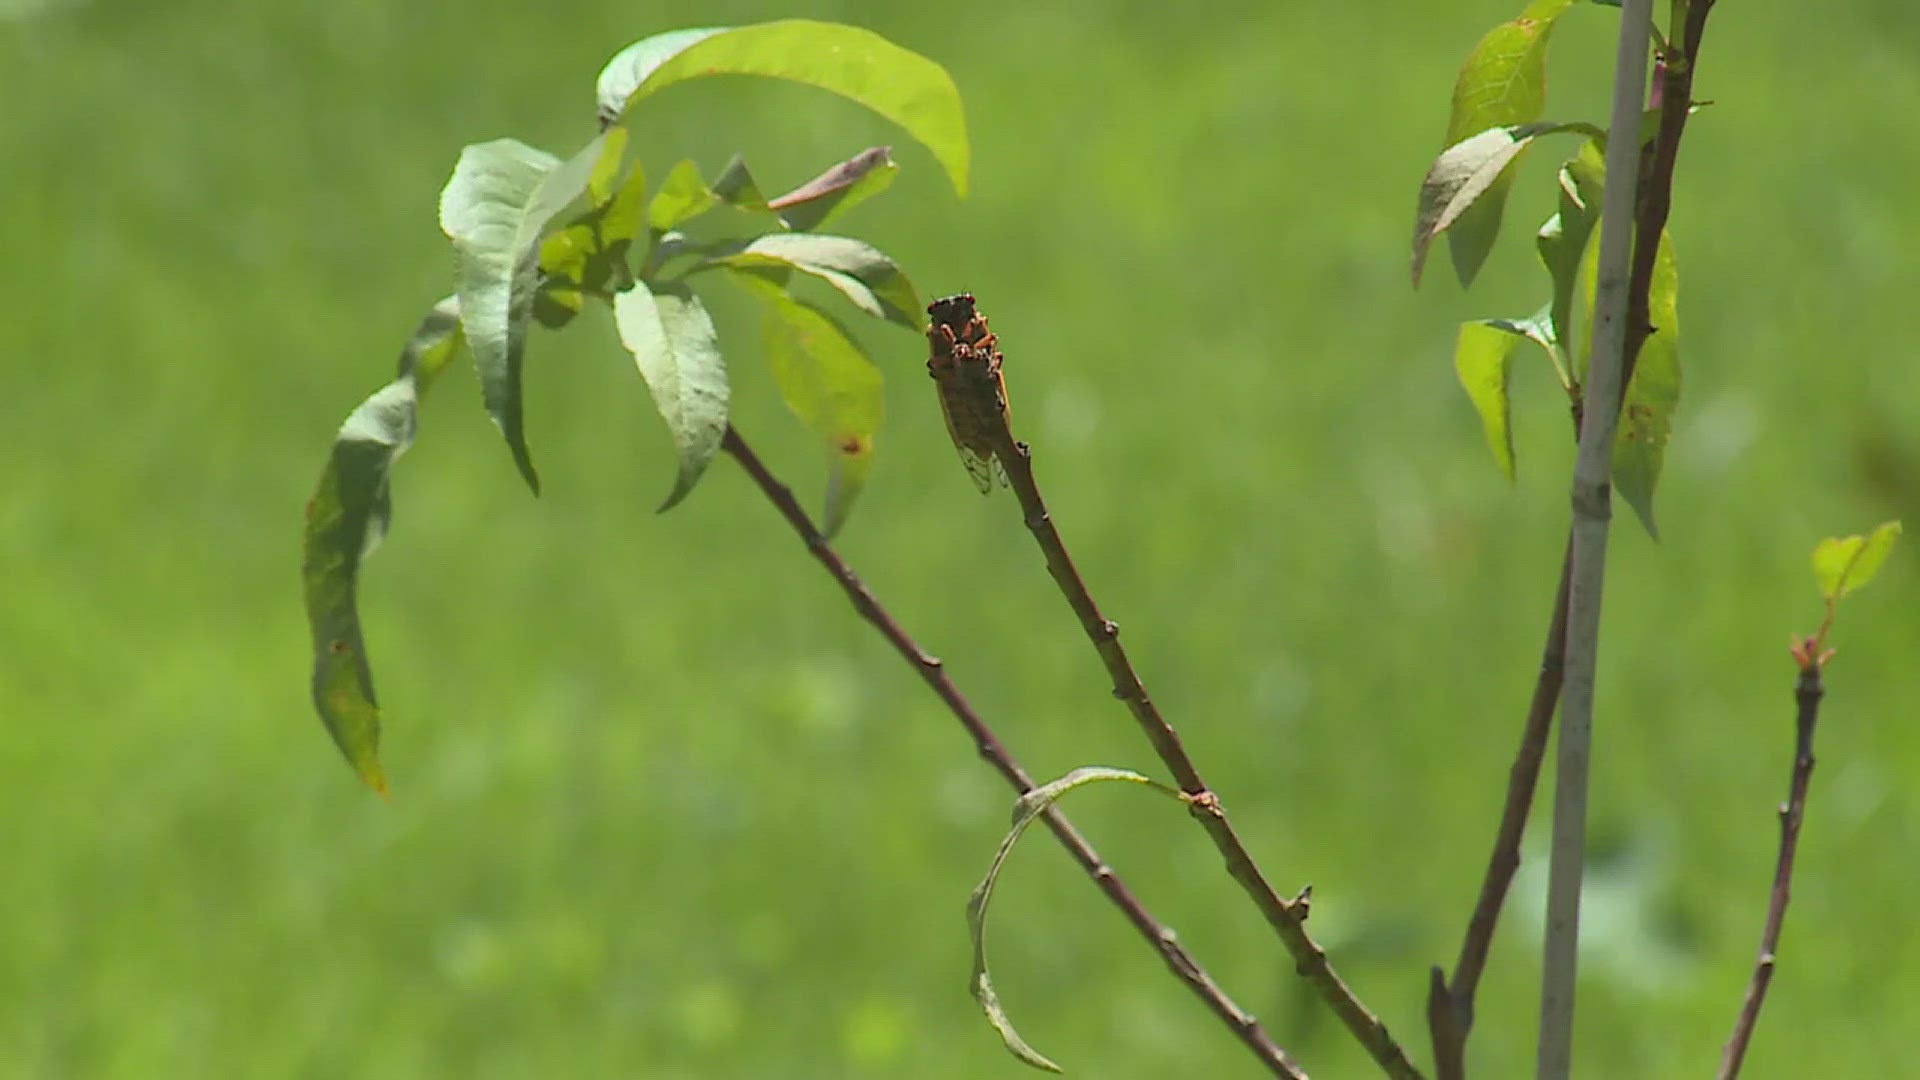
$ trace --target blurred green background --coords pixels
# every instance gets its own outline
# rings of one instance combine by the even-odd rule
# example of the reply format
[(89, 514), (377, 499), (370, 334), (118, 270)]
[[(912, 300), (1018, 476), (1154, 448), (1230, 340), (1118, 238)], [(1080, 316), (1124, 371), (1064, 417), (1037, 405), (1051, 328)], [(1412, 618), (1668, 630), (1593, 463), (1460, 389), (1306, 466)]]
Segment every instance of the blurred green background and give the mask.
[[(1477, 883), (1546, 620), (1565, 524), (1565, 411), (1537, 354), (1521, 353), (1518, 484), (1500, 479), (1450, 367), (1458, 320), (1531, 312), (1544, 289), (1527, 239), (1548, 210), (1554, 148), (1529, 160), (1489, 272), (1464, 296), (1440, 259), (1417, 295), (1405, 280), (1414, 191), (1443, 131), (1453, 71), (1480, 34), (1521, 3), (846, 4), (170, 3), (6, 0), (0, 14), (0, 230), (8, 241), (0, 434), (0, 1075), (11, 1077), (1019, 1077), (966, 995), (963, 903), (1001, 832), (1010, 799), (931, 696), (854, 614), (737, 469), (722, 461), (683, 508), (654, 516), (672, 469), (668, 440), (604, 317), (532, 341), (528, 428), (548, 490), (531, 500), (463, 374), (435, 393), (397, 480), (397, 527), (364, 578), (365, 618), (388, 722), (389, 805), (359, 787), (310, 712), (297, 568), (300, 514), (339, 420), (384, 380), (415, 319), (451, 285), (435, 198), (462, 144), (508, 134), (565, 153), (591, 133), (593, 73), (619, 46), (658, 30), (801, 14), (864, 24), (947, 65), (966, 96), (977, 162), (972, 198), (957, 203), (926, 153), (854, 106), (790, 85), (715, 79), (650, 103), (636, 135), (652, 169), (692, 154), (712, 173), (737, 149), (775, 191), (872, 142), (896, 142), (903, 180), (841, 225), (899, 256), (926, 294), (975, 290), (1007, 347), (1014, 409), (1065, 533), (1164, 708), (1280, 887), (1315, 884), (1313, 926), (1349, 979), (1424, 1061), (1425, 965), (1451, 961)], [(1767, 0), (1716, 12), (1676, 193), (1687, 375), (1653, 544), (1620, 515), (1607, 603), (1579, 1061), (1585, 1076), (1704, 1076), (1718, 1056), (1756, 945), (1790, 750), (1789, 635), (1819, 620), (1807, 553), (1817, 538), (1920, 512), (1920, 369), (1912, 360), (1920, 13), (1892, 0), (1820, 8)], [(1909, 551), (1843, 613), (1792, 916), (1747, 1076), (1891, 1076), (1907, 1070), (1919, 1021), (1920, 731), (1912, 722), (1915, 563)], [(865, 335), (890, 377), (880, 460), (843, 551), (1040, 775), (1098, 762), (1154, 770), (1002, 493), (980, 500), (952, 457), (913, 336), (873, 324)], [(1027, 1035), (1079, 1076), (1254, 1076), (1258, 1070), (1045, 838), (1015, 853), (994, 917), (999, 986)], [(1096, 787), (1068, 809), (1217, 978), (1319, 1077), (1369, 1074), (1179, 813), (1134, 791)], [(1484, 987), (1474, 1053), (1480, 1076), (1520, 1076), (1531, 1064), (1540, 863), (1529, 859)], [(821, 454), (777, 403), (745, 306), (719, 295), (743, 432), (817, 506)], [(1550, 116), (1600, 118), (1615, 14), (1584, 5), (1563, 20), (1551, 64)]]

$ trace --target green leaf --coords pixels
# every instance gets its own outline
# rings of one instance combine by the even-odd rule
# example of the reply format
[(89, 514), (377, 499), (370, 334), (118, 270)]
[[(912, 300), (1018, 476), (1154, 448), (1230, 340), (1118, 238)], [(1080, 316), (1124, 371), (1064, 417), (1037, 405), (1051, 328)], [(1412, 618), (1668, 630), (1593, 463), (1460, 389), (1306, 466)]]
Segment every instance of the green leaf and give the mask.
[(719, 351), (712, 320), (698, 298), (681, 286), (652, 291), (643, 283), (615, 295), (613, 303), (617, 332), (634, 360), (673, 439), (680, 464), (675, 486), (659, 510), (671, 509), (691, 491), (719, 449), (728, 424), (729, 383), (724, 361)]
[(737, 208), (750, 211), (765, 211), (769, 209), (767, 199), (761, 191), (742, 157), (736, 153), (711, 186), (713, 193), (722, 201)]
[[(643, 170), (636, 161), (618, 187), (608, 190), (612, 182), (598, 175), (589, 185), (596, 202), (560, 228), (549, 233), (541, 245), (538, 264), (542, 276), (533, 303), (533, 317), (548, 329), (560, 329), (581, 311), (587, 294), (606, 296), (630, 286), (634, 279), (628, 261), (631, 245), (643, 224), (645, 187)], [(614, 127), (608, 134), (625, 131)]]
[(1105, 767), (1082, 767), (1022, 795), (1015, 804), (1011, 829), (1000, 844), (986, 874), (968, 900), (967, 919), (972, 948), (971, 990), (976, 1000), (1010, 1052), (1026, 1064), (1050, 1072), (1063, 1072), (1058, 1066), (1032, 1048), (1016, 1031), (1000, 1002), (991, 982), (986, 956), (985, 925), (987, 909), (999, 875), (1011, 851), (1026, 829), (1068, 792), (1095, 782), (1120, 781), (1146, 785), (1179, 801), (1180, 793), (1135, 772)]
[(817, 87), (847, 98), (894, 122), (933, 153), (948, 175), (957, 194), (965, 195), (970, 154), (961, 98), (950, 76), (940, 65), (862, 28), (793, 18), (743, 27), (676, 31), (643, 40), (618, 53), (600, 73), (596, 90), (602, 124), (617, 123), (640, 101), (675, 83), (710, 75), (741, 74), (782, 79)]
[(1574, 329), (1570, 324), (1572, 297), (1582, 258), (1599, 217), (1601, 188), (1604, 168), (1597, 142), (1590, 140), (1557, 171), (1559, 196), (1557, 212), (1543, 224), (1536, 236), (1536, 244), (1542, 263), (1548, 270), (1553, 283), (1553, 294), (1550, 306), (1550, 322), (1556, 339), (1563, 342), (1573, 340)]
[(872, 463), (874, 439), (882, 417), (883, 387), (882, 374), (846, 330), (827, 313), (790, 295), (779, 283), (756, 271), (738, 271), (727, 275), (764, 304), (763, 336), (773, 374), (788, 409), (822, 439), (828, 453), (829, 475), (822, 532), (830, 538), (839, 531), (863, 485)]
[[(1455, 82), (1446, 140), (1449, 147), (1487, 129), (1538, 121), (1545, 108), (1545, 61), (1555, 21), (1572, 5), (1573, 0), (1533, 0), (1519, 16), (1490, 30), (1470, 53)], [(1483, 197), (1463, 209), (1449, 235), (1451, 255), (1461, 285), (1470, 285), (1491, 249), (1499, 230), (1504, 203), (1522, 145), (1489, 182)]]
[(615, 192), (628, 141), (628, 132), (625, 127), (615, 126), (606, 129), (602, 134), (601, 150), (588, 179), (587, 192), (593, 206), (598, 207), (608, 202)]
[[(1677, 266), (1669, 233), (1663, 229), (1650, 284), (1648, 316), (1653, 329), (1642, 345), (1623, 401), (1612, 457), (1613, 486), (1633, 509), (1651, 538), (1659, 539), (1653, 502), (1681, 385)], [(1589, 242), (1581, 268), (1580, 344), (1577, 354), (1575, 377), (1584, 386), (1590, 366), (1598, 239)]]
[(1813, 567), (1823, 598), (1831, 602), (1841, 599), (1869, 583), (1886, 559), (1902, 529), (1901, 523), (1895, 520), (1883, 523), (1866, 536), (1855, 535), (1842, 538), (1827, 538), (1817, 543), (1812, 556)]
[(443, 299), (423, 320), (404, 349), (396, 379), (356, 408), (339, 430), (314, 495), (308, 504), (303, 542), (303, 585), (314, 650), (312, 689), (314, 704), (335, 743), (365, 783), (384, 796), (388, 786), (378, 758), (381, 719), (357, 611), (357, 579), (360, 564), (384, 536), (391, 518), (390, 472), (393, 464), (415, 438), (417, 402), (461, 348), (464, 341), (456, 298)]
[(542, 237), (550, 221), (584, 192), (599, 165), (609, 137), (604, 132), (563, 164), (551, 155), (508, 138), (465, 147), (441, 196), (439, 216), (443, 231), (453, 240), (459, 260), (459, 298), (462, 323), (480, 377), (485, 405), (505, 438), (522, 475), (537, 494), (539, 485), (525, 440), (522, 423), (521, 374), (525, 338), (539, 276), (538, 257)]
[(1676, 264), (1668, 235), (1663, 229), (1649, 292), (1649, 320), (1654, 328), (1641, 347), (1623, 404), (1613, 454), (1614, 487), (1635, 511), (1651, 537), (1658, 539), (1653, 501), (1680, 392), (1681, 375), (1679, 354), (1678, 285)]
[(1492, 192), (1510, 164), (1535, 139), (1543, 135), (1567, 131), (1596, 132), (1590, 124), (1576, 123), (1531, 123), (1484, 130), (1444, 149), (1430, 168), (1421, 186), (1412, 246), (1412, 280), (1417, 288), (1432, 239), (1455, 224), (1468, 209)]
[(789, 229), (800, 232), (811, 232), (863, 201), (883, 191), (893, 182), (900, 168), (891, 159), (889, 147), (880, 146), (870, 148), (834, 166), (819, 176), (788, 193), (770, 201), (771, 208), (779, 212)]
[(673, 167), (649, 205), (647, 214), (649, 228), (659, 232), (665, 232), (709, 210), (718, 202), (718, 198), (705, 182), (694, 162), (683, 159)]
[(849, 238), (805, 233), (773, 233), (728, 246), (710, 258), (708, 264), (739, 269), (769, 268), (798, 270), (826, 281), (864, 313), (922, 332), (926, 324), (925, 310), (911, 282), (892, 260), (869, 244)]
[(1521, 337), (1507, 327), (1489, 319), (1461, 324), (1456, 345), (1455, 365), (1458, 378), (1480, 417), (1489, 446), (1502, 471), (1511, 482), (1515, 476), (1515, 463), (1510, 420), (1509, 386), (1512, 354)]

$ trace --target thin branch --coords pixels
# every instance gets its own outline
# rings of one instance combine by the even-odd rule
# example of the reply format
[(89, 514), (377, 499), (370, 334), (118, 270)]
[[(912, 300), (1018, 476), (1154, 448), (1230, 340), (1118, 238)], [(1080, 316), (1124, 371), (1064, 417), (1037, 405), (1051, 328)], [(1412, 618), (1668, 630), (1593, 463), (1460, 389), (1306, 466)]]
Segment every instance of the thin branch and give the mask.
[(1521, 845), (1548, 742), (1563, 675), (1571, 556), (1570, 545), (1563, 562), (1541, 663), (1519, 745), (1510, 772), (1505, 805), (1476, 905), (1465, 935), (1451, 981), (1444, 980), (1438, 967), (1433, 968), (1428, 1006), (1437, 1080), (1465, 1080), (1465, 1045), (1474, 1020), (1474, 1001), (1505, 898), (1521, 862)]
[(1795, 650), (1802, 662), (1796, 688), (1796, 730), (1795, 753), (1787, 802), (1779, 807), (1780, 839), (1769, 903), (1758, 956), (1737, 1021), (1724, 1051), (1716, 1080), (1733, 1080), (1737, 1078), (1776, 965), (1776, 954), (1788, 901), (1797, 843), (1815, 760), (1812, 747), (1819, 706), (1823, 696), (1822, 665), (1824, 658), (1817, 642), (1810, 638)]
[(1660, 329), (1649, 324), (1650, 289), (1658, 252), (1658, 240), (1669, 218), (1674, 174), (1686, 123), (1693, 109), (1692, 87), (1706, 22), (1715, 0), (1681, 0), (1675, 7), (1685, 6), (1684, 29), (1662, 53), (1654, 90), (1661, 121), (1650, 152), (1644, 157), (1639, 178), (1636, 232), (1638, 240), (1633, 255), (1621, 394), (1626, 389), (1645, 338)]
[[(1627, 0), (1622, 4), (1606, 162), (1609, 181), (1603, 194), (1590, 370), (1572, 488), (1572, 572), (1569, 579), (1566, 661), (1561, 701), (1536, 1074), (1539, 1080), (1566, 1080), (1571, 1070), (1580, 901), (1582, 888), (1595, 676), (1610, 519), (1611, 458), (1625, 379), (1624, 350), (1626, 346), (1640, 151), (1639, 131), (1645, 93), (1651, 0)], [(1642, 246), (1657, 246), (1658, 232), (1642, 238)]]
[(1073, 562), (1047, 510), (1032, 469), (1031, 447), (1014, 439), (1008, 422), (1000, 352), (970, 296), (937, 301), (931, 306), (934, 355), (929, 366), (939, 385), (951, 432), (964, 457), (991, 449), (1019, 500), (1026, 525), (1043, 552), (1048, 569), (1098, 653), (1112, 681), (1112, 693), (1124, 703), (1190, 803), (1190, 810), (1212, 839), (1228, 869), (1287, 948), (1300, 975), (1308, 980), (1388, 1077), (1398, 1080), (1417, 1080), (1421, 1077), (1386, 1027), (1332, 969), (1325, 952), (1305, 931), (1306, 904), (1282, 898), (1268, 882), (1229, 822), (1221, 803), (1198, 773), (1175, 730), (1156, 708), (1119, 640), (1117, 625), (1102, 614)]
[[(861, 616), (874, 627), (915, 670), (965, 728), (980, 755), (1021, 795), (1033, 789), (1034, 783), (983, 719), (975, 712), (945, 672), (941, 661), (925, 652), (905, 632), (811, 522), (788, 488), (773, 477), (731, 425), (724, 436), (723, 448), (735, 458), (841, 588)], [(1234, 1003), (1178, 942), (1174, 931), (1152, 915), (1113, 870), (1057, 809), (1050, 809), (1043, 815), (1047, 826), (1082, 869), (1163, 959), (1169, 970), (1223, 1022), (1272, 1075), (1293, 1080), (1305, 1080), (1307, 1074), (1264, 1032), (1257, 1019)]]

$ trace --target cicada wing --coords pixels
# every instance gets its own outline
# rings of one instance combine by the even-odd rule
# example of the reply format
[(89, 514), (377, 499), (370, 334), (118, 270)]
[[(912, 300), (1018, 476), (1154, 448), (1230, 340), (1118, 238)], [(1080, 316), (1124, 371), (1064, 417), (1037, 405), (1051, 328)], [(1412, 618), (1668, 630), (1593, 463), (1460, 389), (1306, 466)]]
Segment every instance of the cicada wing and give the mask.
[(976, 487), (984, 494), (991, 493), (993, 478), (993, 464), (987, 456), (963, 443), (949, 409), (943, 408), (942, 412), (950, 437), (961, 460)]

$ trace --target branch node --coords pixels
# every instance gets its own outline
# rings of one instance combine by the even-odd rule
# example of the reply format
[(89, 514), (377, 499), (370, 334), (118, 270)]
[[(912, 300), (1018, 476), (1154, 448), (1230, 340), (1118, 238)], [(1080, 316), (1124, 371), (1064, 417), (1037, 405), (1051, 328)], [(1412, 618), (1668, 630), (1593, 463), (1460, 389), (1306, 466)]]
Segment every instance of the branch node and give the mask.
[(1210, 790), (1203, 790), (1181, 793), (1182, 800), (1186, 802), (1196, 817), (1222, 818), (1224, 813), (1217, 795)]

